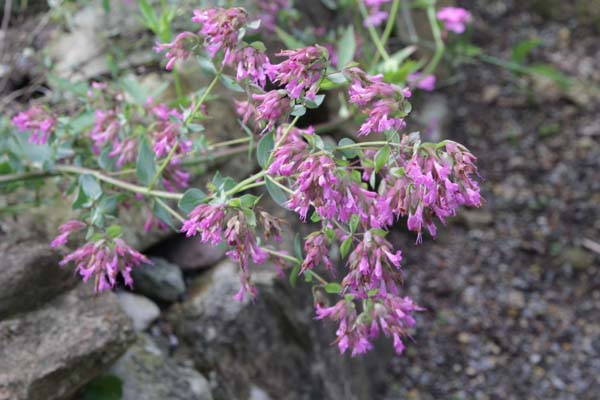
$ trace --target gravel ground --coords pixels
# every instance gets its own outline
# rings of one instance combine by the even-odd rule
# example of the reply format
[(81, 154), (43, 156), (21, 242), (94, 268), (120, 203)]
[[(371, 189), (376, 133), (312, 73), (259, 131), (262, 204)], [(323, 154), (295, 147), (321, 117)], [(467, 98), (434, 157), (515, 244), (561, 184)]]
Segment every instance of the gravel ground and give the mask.
[[(436, 240), (425, 240), (419, 249), (411, 243), (414, 239), (398, 234), (397, 239), (405, 251), (407, 274), (406, 289), (427, 310), (421, 314), (414, 339), (405, 356), (395, 359), (389, 369), (394, 373), (393, 385), (384, 384), (385, 399), (597, 399), (600, 394), (600, 296), (599, 254), (589, 249), (600, 241), (600, 101), (579, 90), (564, 93), (540, 79), (518, 78), (492, 65), (478, 64), (464, 68), (461, 82), (444, 90), (452, 116), (450, 136), (466, 144), (478, 157), (487, 202), (484, 208), (466, 214), (445, 228)], [(508, 1), (473, 1), (461, 3), (475, 13), (473, 41), (491, 55), (507, 58), (516, 43), (534, 36), (542, 37), (543, 43), (532, 56), (537, 60), (551, 64), (568, 75), (596, 85), (600, 84), (600, 43), (598, 33), (568, 17), (560, 23), (544, 21), (531, 10)]]

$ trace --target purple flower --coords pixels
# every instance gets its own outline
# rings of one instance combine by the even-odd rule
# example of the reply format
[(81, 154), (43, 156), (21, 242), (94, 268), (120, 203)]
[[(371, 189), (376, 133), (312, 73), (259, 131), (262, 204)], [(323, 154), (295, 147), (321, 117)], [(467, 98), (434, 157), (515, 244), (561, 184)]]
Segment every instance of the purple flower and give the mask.
[(437, 19), (443, 22), (446, 29), (455, 33), (461, 34), (465, 31), (466, 27), (465, 25), (470, 21), (471, 17), (471, 13), (464, 8), (454, 7), (444, 7), (437, 12)]
[(168, 61), (166, 66), (166, 70), (171, 70), (177, 60), (186, 60), (191, 54), (189, 48), (193, 46), (194, 43), (198, 41), (198, 36), (191, 32), (184, 32), (177, 35), (173, 41), (174, 42), (162, 44), (158, 42), (155, 47), (155, 52), (161, 52), (167, 50), (165, 57)]
[(108, 153), (108, 156), (112, 158), (117, 157), (116, 166), (118, 168), (122, 168), (122, 166), (129, 163), (134, 161), (137, 156), (138, 142), (136, 138), (130, 137), (122, 140), (116, 139), (114, 142), (112, 151)]
[(267, 66), (267, 72), (271, 80), (284, 86), (291, 98), (300, 98), (302, 95), (314, 101), (322, 74), (326, 68), (328, 61), (328, 52), (324, 47), (318, 46), (310, 46), (304, 48), (292, 50), (283, 50), (276, 55), (286, 57), (288, 59), (278, 64)]
[(66, 244), (69, 237), (73, 232), (80, 230), (86, 227), (86, 224), (80, 221), (76, 220), (70, 220), (59, 227), (60, 234), (51, 242), (50, 246), (54, 248), (57, 247), (62, 246)]
[[(299, 165), (306, 159), (308, 145), (302, 135), (310, 135), (314, 134), (314, 129), (310, 128), (303, 130), (294, 127), (291, 130), (278, 148), (273, 152), (273, 159), (268, 169), (269, 174), (276, 176), (289, 176), (298, 170)], [(287, 128), (286, 124), (277, 128), (277, 137), (281, 137), (282, 132)]]
[(370, 76), (360, 69), (356, 67), (352, 67), (346, 71), (352, 80), (349, 90), (350, 102), (360, 107), (364, 113), (368, 114), (368, 117), (361, 126), (358, 135), (367, 135), (372, 132), (382, 132), (392, 129), (398, 130), (405, 127), (404, 118), (406, 114), (401, 107), (406, 98), (410, 97), (410, 91), (382, 81), (383, 75)]
[(435, 75), (431, 74), (422, 77), (421, 73), (415, 73), (407, 75), (407, 82), (417, 88), (430, 92), (435, 89), (436, 79)]
[(380, 9), (384, 4), (389, 3), (390, 0), (365, 0), (364, 2), (367, 7), (368, 11), (368, 17), (362, 22), (365, 27), (373, 26), (377, 26), (387, 19), (389, 13)]
[(132, 268), (143, 264), (152, 264), (149, 259), (126, 244), (122, 239), (116, 238), (111, 243), (105, 239), (100, 240), (96, 242), (90, 242), (85, 244), (66, 256), (60, 261), (59, 265), (63, 266), (72, 261), (76, 266), (76, 270), (82, 277), (85, 283), (93, 276), (96, 278), (94, 284), (96, 292), (112, 289), (116, 283), (117, 275), (121, 275), (126, 285), (132, 288), (134, 283), (131, 274)]
[(225, 205), (221, 204), (217, 205), (205, 204), (200, 204), (191, 211), (188, 216), (188, 219), (184, 221), (182, 226), (181, 231), (186, 233), (187, 237), (195, 236), (199, 231), (201, 235), (200, 237), (202, 242), (216, 245), (222, 241), (222, 227), (225, 217)]
[(194, 10), (194, 16), (191, 21), (201, 24), (202, 27), (199, 33), (204, 36), (205, 47), (211, 58), (214, 58), (219, 50), (223, 48), (224, 54), (223, 65), (232, 65), (235, 58), (235, 52), (239, 39), (239, 31), (247, 23), (247, 14), (245, 10), (241, 8), (212, 8), (201, 10)]
[(303, 273), (307, 269), (311, 270), (322, 263), (324, 264), (329, 271), (333, 272), (334, 267), (328, 256), (328, 249), (325, 235), (319, 232), (311, 234), (306, 240), (304, 245), (304, 249), (306, 253), (306, 256), (302, 264), (300, 273)]
[(98, 148), (109, 142), (112, 142), (116, 140), (120, 129), (120, 124), (118, 120), (116, 110), (111, 110), (105, 111), (100, 109), (95, 111), (95, 123), (90, 135), (94, 142), (94, 146)]
[(257, 6), (260, 11), (261, 26), (264, 27), (267, 31), (272, 32), (275, 30), (275, 25), (278, 14), (280, 10), (285, 10), (291, 7), (291, 0), (256, 0)]
[(237, 80), (241, 81), (247, 78), (254, 83), (264, 89), (266, 82), (267, 75), (266, 70), (267, 66), (270, 65), (268, 57), (262, 52), (250, 46), (249, 46), (237, 52)]
[(56, 125), (56, 118), (40, 106), (32, 106), (29, 110), (20, 113), (13, 117), (12, 121), (19, 132), (32, 131), (28, 141), (34, 144), (41, 145), (47, 142)]
[(271, 130), (279, 119), (290, 110), (290, 99), (281, 91), (277, 90), (273, 90), (262, 94), (253, 94), (252, 98), (260, 103), (254, 107), (254, 113), (255, 121), (258, 125), (265, 124), (265, 125), (261, 133), (267, 132)]

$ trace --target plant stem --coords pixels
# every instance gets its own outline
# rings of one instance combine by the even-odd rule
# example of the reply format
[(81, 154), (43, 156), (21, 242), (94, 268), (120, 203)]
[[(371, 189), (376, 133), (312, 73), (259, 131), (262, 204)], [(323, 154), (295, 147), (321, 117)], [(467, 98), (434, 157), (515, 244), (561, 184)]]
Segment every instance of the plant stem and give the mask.
[(201, 97), (198, 102), (194, 105), (194, 109), (192, 111), (186, 118), (184, 121), (184, 125), (188, 123), (189, 121), (196, 113), (200, 108), (208, 96), (211, 91), (219, 80), (222, 73), (222, 67), (217, 73), (209, 85), (203, 93)]
[(285, 139), (290, 132), (291, 130), (300, 118), (300, 116), (296, 116), (293, 120), (288, 126), (280, 138), (274, 146), (269, 156), (265, 165), (265, 168), (268, 168), (272, 161), (274, 153)]
[(435, 11), (435, 2), (433, 2), (427, 6), (427, 14), (429, 23), (431, 27), (435, 45), (435, 51), (433, 56), (431, 60), (422, 73), (419, 80), (422, 79), (433, 72), (439, 63), (444, 53), (445, 49), (445, 45), (442, 39), (440, 30), (438, 22), (436, 18)]
[[(377, 33), (372, 25), (368, 25), (367, 28), (372, 41), (381, 57), (386, 61), (390, 59), (390, 57), (385, 48), (381, 42)], [(367, 9), (364, 4), (364, 0), (358, 0), (358, 5), (361, 13), (365, 21), (368, 17)]]
[(228, 196), (237, 193), (246, 189), (246, 185), (250, 184), (254, 184), (256, 180), (266, 175), (268, 171), (264, 170), (261, 170), (261, 171), (247, 178), (239, 183), (231, 189), (224, 194)]
[[(387, 22), (380, 40), (382, 46), (384, 49), (389, 38), (392, 30), (395, 24), (397, 15), (399, 10), (400, 0), (393, 0), (393, 1), (388, 18)], [(380, 54), (381, 53), (377, 52), (374, 57), (371, 65), (373, 66), (377, 65), (378, 60), (379, 61)]]
[(227, 141), (221, 142), (214, 144), (208, 146), (209, 149), (214, 149), (222, 147), (226, 147), (230, 145), (244, 143), (248, 142), (252, 140), (252, 138), (248, 137), (243, 137), (245, 138), (240, 138)]
[(174, 155), (179, 145), (179, 141), (176, 141), (169, 153), (167, 157), (162, 163), (159, 168), (156, 172), (152, 180), (148, 186), (148, 190), (152, 190), (157, 182), (162, 173), (169, 163)]
[(159, 198), (155, 198), (155, 201), (168, 211), (170, 214), (182, 223), (185, 221), (185, 218), (167, 204), (166, 202)]
[(56, 172), (81, 175), (85, 174), (89, 174), (95, 177), (99, 180), (120, 188), (144, 195), (161, 198), (178, 200), (182, 198), (184, 194), (167, 192), (166, 191), (150, 190), (149, 188), (129, 183), (106, 175), (96, 170), (81, 167), (66, 165), (59, 165), (54, 168)]

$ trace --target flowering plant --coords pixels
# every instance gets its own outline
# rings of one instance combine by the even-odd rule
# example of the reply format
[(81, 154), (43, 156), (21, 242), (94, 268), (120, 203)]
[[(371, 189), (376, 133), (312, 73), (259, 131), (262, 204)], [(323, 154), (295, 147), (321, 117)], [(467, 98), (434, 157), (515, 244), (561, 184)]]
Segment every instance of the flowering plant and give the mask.
[[(414, 313), (422, 309), (402, 293), (402, 253), (386, 239), (389, 229), (401, 221), (421, 244), (425, 234), (436, 235), (438, 225), (457, 213), (460, 206), (481, 206), (475, 158), (462, 144), (447, 140), (437, 143), (422, 142), (418, 133), (404, 133), (413, 89), (434, 87), (430, 77), (439, 59), (409, 79), (412, 87), (390, 82), (383, 74), (373, 74), (354, 61), (355, 45), (353, 29), (344, 33), (346, 47), (335, 54), (320, 44), (283, 50), (270, 57), (263, 42), (245, 40), (245, 33), (258, 27), (243, 8), (214, 8), (194, 11), (192, 21), (199, 25), (198, 30), (178, 34), (171, 42), (157, 44), (156, 51), (164, 53), (167, 70), (175, 70), (181, 61), (197, 58), (215, 77), (200, 94), (175, 105), (161, 104), (140, 89), (128, 94), (108, 84), (95, 82), (82, 94), (83, 112), (64, 116), (38, 104), (12, 118), (16, 130), (2, 139), (13, 172), (0, 176), (0, 183), (7, 184), (38, 177), (56, 177), (72, 184), (64, 192), (74, 198), (73, 208), (80, 211), (80, 218), (66, 222), (50, 246), (64, 246), (75, 232), (85, 232), (85, 243), (62, 259), (61, 265), (73, 264), (84, 280), (93, 279), (97, 292), (113, 288), (120, 276), (125, 284), (132, 287), (131, 270), (151, 261), (123, 242), (118, 217), (131, 206), (147, 208), (146, 230), (170, 226), (204, 243), (227, 245), (227, 255), (238, 263), (241, 287), (235, 297), (239, 301), (258, 295), (252, 280), (251, 264), (264, 264), (268, 259), (289, 270), (292, 281), (301, 274), (319, 290), (338, 297), (334, 305), (327, 305), (320, 295), (315, 304), (317, 319), (329, 318), (339, 323), (336, 342), (342, 353), (362, 354), (372, 348), (371, 341), (382, 333), (391, 338), (398, 355), (404, 350), (403, 338), (415, 323)], [(216, 174), (205, 190), (189, 187), (190, 173), (187, 168), (199, 153), (245, 143), (255, 150), (260, 170), (239, 182)], [(317, 109), (325, 100), (324, 90), (338, 91), (361, 122), (354, 140), (346, 136), (337, 143), (328, 142), (315, 128), (296, 126), (308, 109)], [(222, 143), (208, 144), (203, 140), (203, 120), (208, 118), (205, 103), (219, 81), (240, 95), (235, 104), (246, 136)], [(297, 214), (301, 221), (312, 221), (316, 229), (295, 246), (294, 256), (277, 248), (285, 224), (260, 206), (262, 198), (249, 190), (262, 187), (278, 203)], [(389, 16), (382, 8), (387, 1), (358, 2), (372, 37), (386, 63), (392, 59), (384, 49), (389, 22), (381, 39), (373, 29)], [(449, 31), (458, 32), (467, 19), (441, 10), (438, 17)], [(442, 39), (432, 2), (427, 5), (436, 40)], [(329, 250), (337, 246), (346, 264), (340, 268), (333, 263)], [(398, 1), (393, 3), (390, 20), (395, 19)], [(328, 276), (322, 276), (317, 267), (325, 266)], [(331, 67), (334, 54), (337, 67)]]

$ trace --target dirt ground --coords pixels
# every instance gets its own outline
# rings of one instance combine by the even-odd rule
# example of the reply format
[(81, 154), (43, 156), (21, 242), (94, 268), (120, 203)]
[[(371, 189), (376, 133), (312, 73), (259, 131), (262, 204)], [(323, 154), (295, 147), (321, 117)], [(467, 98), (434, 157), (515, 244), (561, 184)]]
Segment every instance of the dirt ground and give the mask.
[[(437, 241), (425, 240), (420, 249), (411, 244), (412, 238), (398, 235), (406, 256), (407, 279), (405, 288), (428, 310), (421, 315), (413, 343), (406, 355), (393, 361), (394, 385), (384, 384), (388, 399), (471, 399), (594, 399), (600, 392), (600, 285), (598, 244), (600, 240), (600, 102), (598, 97), (581, 98), (582, 92), (567, 95), (533, 78), (519, 78), (494, 65), (479, 64), (463, 67), (459, 82), (442, 90), (448, 99), (451, 121), (447, 134), (467, 145), (478, 158), (486, 202), (483, 209), (466, 214), (444, 229)], [(600, 84), (600, 34), (590, 25), (581, 24), (575, 15), (565, 15), (560, 22), (544, 19), (531, 8), (508, 1), (472, 1), (462, 4), (475, 13), (473, 41), (489, 55), (508, 58), (513, 45), (525, 39), (540, 37), (543, 42), (533, 55), (536, 60), (549, 63), (569, 76), (586, 81), (587, 86)]]

